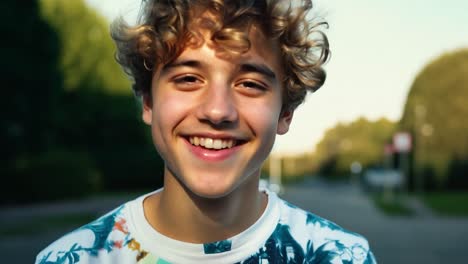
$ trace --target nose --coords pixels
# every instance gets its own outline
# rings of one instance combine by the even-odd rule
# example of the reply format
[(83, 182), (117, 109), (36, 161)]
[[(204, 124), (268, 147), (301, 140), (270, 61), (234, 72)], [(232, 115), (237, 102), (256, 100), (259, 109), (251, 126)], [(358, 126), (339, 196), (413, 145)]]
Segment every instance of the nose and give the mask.
[(202, 96), (202, 101), (197, 111), (197, 115), (199, 120), (210, 123), (214, 125), (218, 125), (234, 123), (238, 118), (238, 113), (235, 101), (234, 95), (231, 88), (227, 85), (212, 85), (206, 88), (206, 92)]

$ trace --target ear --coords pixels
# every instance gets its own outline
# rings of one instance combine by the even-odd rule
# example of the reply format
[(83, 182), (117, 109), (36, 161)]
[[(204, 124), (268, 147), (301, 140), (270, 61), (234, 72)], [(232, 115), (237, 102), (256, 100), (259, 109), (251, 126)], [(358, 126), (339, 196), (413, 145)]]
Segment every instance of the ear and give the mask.
[(287, 111), (282, 111), (281, 113), (278, 121), (277, 132), (278, 135), (282, 135), (287, 133), (293, 117), (294, 111), (292, 110), (285, 110)]
[(147, 94), (146, 94), (142, 96), (142, 118), (145, 124), (150, 125), (152, 124), (152, 102), (151, 95)]

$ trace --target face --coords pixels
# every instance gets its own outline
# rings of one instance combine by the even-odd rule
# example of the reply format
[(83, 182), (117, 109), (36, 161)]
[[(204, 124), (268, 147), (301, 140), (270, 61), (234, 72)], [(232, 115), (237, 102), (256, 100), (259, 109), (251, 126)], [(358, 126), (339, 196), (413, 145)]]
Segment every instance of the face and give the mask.
[[(175, 61), (155, 71), (152, 82), (152, 98), (144, 100), (143, 120), (151, 126), (154, 144), (165, 162), (165, 183), (176, 182), (197, 196), (208, 198), (217, 198), (225, 196), (246, 185), (257, 186), (261, 166), (271, 150), (276, 134), (287, 133), (293, 112), (282, 113), (281, 109), (282, 103), (282, 81), (283, 75), (278, 48), (258, 30), (254, 28), (249, 33), (251, 44), (250, 51), (241, 55), (227, 56), (206, 37), (204, 44), (198, 47), (187, 47)], [(169, 182), (168, 178), (178, 179)]]

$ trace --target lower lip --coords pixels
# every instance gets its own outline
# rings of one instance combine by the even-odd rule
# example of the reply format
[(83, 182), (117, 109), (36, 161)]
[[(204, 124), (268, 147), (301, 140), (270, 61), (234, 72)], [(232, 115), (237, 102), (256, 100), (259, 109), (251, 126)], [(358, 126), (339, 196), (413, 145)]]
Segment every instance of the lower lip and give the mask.
[(217, 162), (225, 160), (232, 156), (238, 150), (240, 146), (235, 146), (231, 148), (227, 148), (218, 150), (211, 149), (207, 149), (199, 146), (195, 146), (186, 140), (185, 139), (186, 144), (187, 144), (190, 151), (197, 157), (202, 160), (212, 162)]

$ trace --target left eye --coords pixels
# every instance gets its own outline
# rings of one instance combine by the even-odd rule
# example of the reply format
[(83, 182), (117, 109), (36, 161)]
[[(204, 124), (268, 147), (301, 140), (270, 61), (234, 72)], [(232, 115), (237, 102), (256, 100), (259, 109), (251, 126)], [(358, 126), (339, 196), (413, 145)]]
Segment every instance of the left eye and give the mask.
[(247, 88), (254, 89), (265, 90), (267, 89), (266, 86), (256, 82), (252, 81), (243, 81), (245, 82), (241, 82), (240, 85)]

